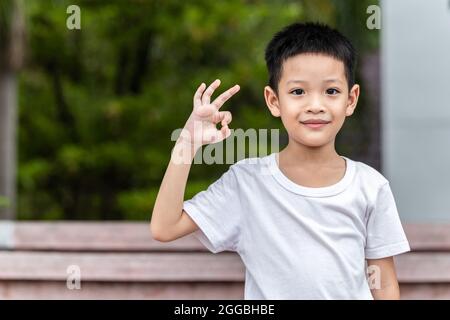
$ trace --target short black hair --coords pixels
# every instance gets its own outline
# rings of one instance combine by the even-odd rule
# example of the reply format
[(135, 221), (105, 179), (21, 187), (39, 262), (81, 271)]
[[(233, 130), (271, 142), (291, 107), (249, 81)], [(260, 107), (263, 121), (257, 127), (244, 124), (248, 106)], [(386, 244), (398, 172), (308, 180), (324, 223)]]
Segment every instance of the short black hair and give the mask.
[(356, 50), (348, 39), (338, 31), (324, 24), (313, 22), (308, 22), (304, 23), (294, 23), (288, 26), (276, 33), (267, 46), (265, 52), (265, 58), (267, 67), (269, 74), (269, 81), (268, 85), (278, 94), (278, 85), (281, 78), (283, 62), (294, 55), (305, 53), (325, 54), (343, 62), (345, 69), (345, 73), (349, 89), (350, 90), (354, 84), (354, 72), (356, 65)]

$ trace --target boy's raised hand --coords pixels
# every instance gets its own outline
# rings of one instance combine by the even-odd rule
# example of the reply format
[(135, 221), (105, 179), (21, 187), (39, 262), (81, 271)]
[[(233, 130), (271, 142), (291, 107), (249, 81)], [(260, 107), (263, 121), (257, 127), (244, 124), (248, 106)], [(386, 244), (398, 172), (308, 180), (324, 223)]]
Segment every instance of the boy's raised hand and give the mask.
[[(190, 143), (198, 148), (205, 144), (220, 142), (230, 136), (231, 132), (228, 126), (232, 119), (232, 114), (228, 111), (218, 111), (224, 103), (240, 90), (239, 85), (236, 85), (219, 95), (213, 102), (210, 101), (213, 93), (220, 85), (220, 80), (216, 79), (205, 91), (206, 85), (203, 83), (200, 85), (195, 93), (193, 100), (193, 110), (185, 125), (179, 138), (181, 141)], [(221, 122), (221, 130), (217, 129), (216, 125)]]

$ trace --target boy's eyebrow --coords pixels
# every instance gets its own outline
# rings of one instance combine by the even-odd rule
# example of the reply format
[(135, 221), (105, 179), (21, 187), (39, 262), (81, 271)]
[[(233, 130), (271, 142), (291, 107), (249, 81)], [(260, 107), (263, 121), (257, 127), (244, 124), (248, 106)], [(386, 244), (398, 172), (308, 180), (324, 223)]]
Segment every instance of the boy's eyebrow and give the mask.
[(288, 83), (286, 84), (293, 83), (306, 83), (309, 81), (301, 80), (290, 80), (286, 82)]
[[(329, 78), (331, 79), (327, 79), (322, 82), (325, 82), (327, 83), (334, 82), (342, 83), (342, 81), (336, 78)], [(286, 82), (288, 83), (286, 84), (293, 83), (308, 83), (308, 81), (304, 80), (290, 80)]]
[(336, 82), (341, 83), (343, 82), (339, 79), (335, 78), (332, 78), (324, 80), (324, 82)]

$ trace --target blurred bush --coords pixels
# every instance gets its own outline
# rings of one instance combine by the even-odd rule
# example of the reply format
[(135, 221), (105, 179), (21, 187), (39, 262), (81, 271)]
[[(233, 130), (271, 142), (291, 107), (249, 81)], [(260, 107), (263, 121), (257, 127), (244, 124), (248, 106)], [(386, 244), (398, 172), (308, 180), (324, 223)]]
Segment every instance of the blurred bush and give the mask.
[[(301, 20), (321, 20), (337, 26), (356, 24), (351, 21), (342, 21), (347, 9), (356, 11), (365, 22), (367, 1), (310, 1), (172, 1), (78, 1), (81, 11), (81, 30), (67, 30), (66, 25), (66, 8), (72, 1), (25, 1), (28, 36), (27, 63), (20, 77), (19, 105), (19, 184), (18, 215), (20, 219), (115, 219), (148, 220), (174, 143), (170, 139), (172, 131), (183, 126), (192, 109), (192, 94), (201, 82), (209, 83), (218, 77), (223, 81), (219, 91), (238, 83), (242, 90), (222, 108), (233, 113), (232, 128), (282, 128), (281, 122), (270, 115), (264, 103), (263, 89), (267, 81), (263, 49), (274, 33), (287, 24)], [(193, 165), (186, 191), (186, 199), (205, 188), (225, 171), (228, 165)], [(353, 34), (360, 47), (376, 47), (375, 35), (360, 36), (364, 29)]]

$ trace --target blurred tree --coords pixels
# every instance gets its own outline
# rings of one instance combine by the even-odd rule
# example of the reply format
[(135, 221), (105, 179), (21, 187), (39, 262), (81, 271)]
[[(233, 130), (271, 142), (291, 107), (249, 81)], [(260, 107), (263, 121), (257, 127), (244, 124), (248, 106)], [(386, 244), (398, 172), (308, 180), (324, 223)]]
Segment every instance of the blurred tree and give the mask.
[(14, 219), (16, 206), (16, 137), (17, 115), (17, 95), (16, 74), (22, 63), (24, 35), (24, 20), (22, 14), (22, 2), (18, 0), (2, 0), (0, 3), (0, 219)]
[[(81, 10), (81, 30), (67, 30), (66, 25), (66, 7), (72, 3), (68, 0), (26, 1), (25, 14), (29, 35), (26, 66), (20, 76), (19, 129), (18, 211), (20, 219), (148, 219), (173, 146), (171, 135), (174, 130), (183, 126), (192, 109), (192, 96), (198, 84), (220, 78), (222, 82), (219, 93), (236, 83), (240, 83), (242, 90), (222, 108), (233, 112), (232, 128), (283, 129), (281, 121), (272, 117), (266, 108), (262, 91), (268, 80), (264, 57), (264, 48), (274, 33), (287, 24), (301, 20), (314, 20), (312, 11), (320, 12), (321, 18), (335, 25), (337, 10), (332, 0), (316, 2), (322, 7), (315, 9), (311, 1), (268, 0), (248, 1), (235, 0), (225, 1), (196, 0), (187, 2), (174, 0), (160, 1), (143, 0), (111, 1), (81, 0), (77, 2)], [(186, 191), (186, 199), (204, 189), (226, 169), (228, 165), (193, 165)], [(247, 150), (254, 149), (258, 146), (248, 146)]]

